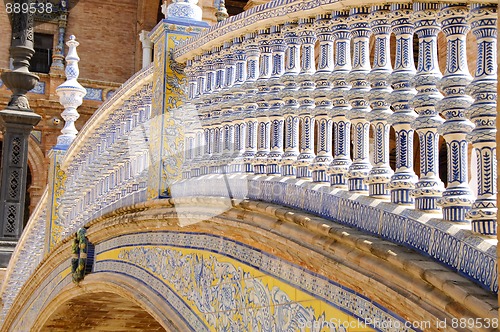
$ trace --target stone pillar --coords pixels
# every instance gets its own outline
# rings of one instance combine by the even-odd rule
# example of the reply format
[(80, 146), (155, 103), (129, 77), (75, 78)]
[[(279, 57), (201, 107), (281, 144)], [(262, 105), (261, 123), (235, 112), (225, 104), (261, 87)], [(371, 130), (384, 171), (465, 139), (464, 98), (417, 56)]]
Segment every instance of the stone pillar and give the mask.
[(368, 21), (369, 7), (351, 8), (348, 22), (350, 31), (352, 36), (354, 49), (353, 58), (353, 68), (346, 78), (352, 87), (348, 92), (347, 97), (352, 107), (348, 113), (348, 117), (351, 121), (353, 133), (353, 162), (350, 166), (347, 174), (349, 191), (364, 192), (368, 189), (364, 181), (372, 167), (369, 161), (369, 123), (367, 116), (370, 110), (368, 99), (368, 94), (370, 91), (370, 84), (366, 77), (370, 71), (369, 44), (369, 39), (371, 32)]
[(347, 114), (350, 110), (350, 106), (346, 98), (346, 94), (350, 88), (346, 78), (351, 69), (350, 34), (347, 22), (349, 14), (347, 9), (342, 11), (335, 11), (332, 13), (333, 37), (335, 42), (334, 69), (332, 75), (333, 86), (330, 95), (333, 104), (332, 113), (334, 143), (333, 150), (333, 160), (329, 168), (331, 187), (338, 188), (347, 189), (347, 180), (346, 175), (351, 163), (350, 154), (350, 145), (351, 136), (350, 132), (351, 124), (347, 118)]
[(473, 199), (472, 193), (468, 185), (468, 144), (466, 137), (473, 127), (472, 123), (465, 118), (465, 110), (470, 106), (472, 99), (465, 94), (465, 88), (472, 80), (467, 65), (466, 42), (466, 35), (470, 28), (466, 19), (468, 13), (467, 6), (460, 4), (442, 4), (438, 16), (447, 40), (447, 48), (446, 67), (443, 77), (437, 85), (445, 96), (438, 104), (438, 109), (446, 120), (438, 129), (446, 141), (448, 156), (448, 185), (439, 202), (443, 210), (443, 218), (449, 221), (466, 222), (466, 213), (470, 210)]
[(412, 81), (417, 91), (416, 96), (410, 101), (418, 115), (411, 127), (416, 130), (419, 137), (420, 153), (420, 176), (412, 193), (415, 198), (415, 209), (431, 212), (440, 212), (437, 201), (444, 189), (444, 185), (439, 177), (439, 166), (438, 143), (439, 139), (438, 128), (443, 122), (437, 111), (436, 104), (443, 98), (436, 85), (442, 76), (439, 67), (437, 49), (437, 38), (440, 27), (436, 17), (439, 5), (435, 3), (414, 2), (412, 19), (415, 28), (415, 32), (418, 37), (419, 47), (417, 72)]
[(70, 40), (66, 44), (69, 49), (66, 58), (66, 81), (56, 88), (56, 92), (60, 98), (60, 102), (64, 109), (62, 113), (62, 117), (65, 121), (64, 128), (61, 130), (62, 134), (58, 136), (56, 146), (49, 151), (49, 161), (50, 159), (48, 181), (49, 199), (47, 217), (46, 251), (48, 252), (63, 239), (64, 229), (62, 226), (61, 214), (59, 207), (61, 203), (59, 199), (63, 194), (65, 190), (66, 173), (61, 168), (61, 164), (67, 150), (75, 138), (78, 132), (75, 127), (74, 123), (80, 117), (76, 109), (83, 103), (83, 98), (86, 94), (86, 89), (81, 86), (77, 80), (79, 75), (79, 70), (78, 63), (80, 59), (75, 48), (80, 44), (76, 41), (75, 36), (70, 36)]
[[(389, 4), (381, 6), (372, 6), (370, 16), (370, 25), (375, 38), (375, 50), (372, 69), (367, 77), (371, 84), (371, 90), (369, 95), (370, 103), (372, 110), (367, 116), (371, 123), (373, 130), (374, 139), (373, 166), (365, 182), (368, 184), (370, 197), (388, 198), (389, 192), (387, 187), (393, 173), (389, 164), (389, 131), (390, 127), (388, 121), (389, 117), (393, 112), (390, 110), (388, 101), (391, 90), (389, 83), (389, 78), (392, 71), (390, 52), (390, 39), (391, 27), (389, 18), (390, 8)], [(396, 125), (397, 134), (401, 132), (400, 128)], [(407, 152), (400, 147), (400, 153)], [(410, 127), (411, 135), (413, 132)]]
[(151, 40), (148, 36), (149, 32), (142, 30), (139, 35), (139, 40), (141, 41), (142, 45), (142, 68), (146, 68), (147, 67), (151, 64), (152, 60), (152, 50), (153, 44)]
[[(182, 172), (184, 141), (183, 127), (172, 115), (173, 110), (182, 104), (183, 91), (181, 83), (185, 76), (176, 63), (169, 55), (171, 51), (179, 40), (183, 40), (200, 32), (203, 28), (207, 28), (208, 24), (202, 21), (202, 9), (196, 5), (197, 0), (190, 0), (186, 2), (175, 0), (170, 5), (162, 4), (162, 11), (166, 17), (150, 32), (150, 37), (154, 45), (155, 53), (153, 68), (153, 85), (150, 133), (150, 163), (147, 195), (148, 199), (154, 199), (162, 197), (170, 197), (170, 184), (182, 178)], [(197, 88), (202, 89), (199, 83)], [(164, 162), (168, 159), (168, 163)]]
[(28, 152), (28, 138), (33, 127), (42, 118), (31, 110), (26, 95), (27, 91), (33, 89), (39, 80), (37, 76), (29, 72), (29, 61), (34, 53), (33, 46), (33, 18), (30, 14), (12, 14), (12, 42), (10, 50), (10, 54), (13, 59), (13, 70), (1, 73), (4, 84), (12, 91), (12, 96), (5, 110), (0, 111), (0, 127), (3, 133), (2, 167), (0, 171), (0, 220), (0, 267), (6, 267), (16, 244), (23, 230), (24, 209), (25, 201)]
[(497, 187), (496, 135), (497, 83), (497, 5), (471, 4), (471, 10), (468, 18), (472, 28), (472, 32), (477, 38), (477, 60), (474, 78), (472, 82), (467, 88), (467, 92), (475, 99), (468, 111), (468, 117), (476, 125), (468, 137), (472, 143), (476, 153), (478, 172), (477, 170), (478, 196), (467, 215), (472, 221), (472, 231), (478, 233), (491, 236), (497, 235), (497, 207), (496, 203)]

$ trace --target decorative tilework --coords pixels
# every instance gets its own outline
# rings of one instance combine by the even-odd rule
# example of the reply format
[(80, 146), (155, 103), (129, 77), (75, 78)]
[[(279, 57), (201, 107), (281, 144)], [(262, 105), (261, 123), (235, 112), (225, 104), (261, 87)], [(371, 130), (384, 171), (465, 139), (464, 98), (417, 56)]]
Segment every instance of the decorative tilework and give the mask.
[(32, 90), (28, 91), (31, 93), (40, 94), (45, 94), (45, 82), (41, 81), (40, 81), (36, 83), (35, 87)]
[[(354, 320), (383, 322), (378, 326), (404, 326), (404, 321), (398, 316), (356, 292), (301, 267), (282, 260), (272, 255), (227, 238), (212, 235), (195, 233), (157, 232), (126, 235), (103, 242), (96, 246), (96, 263), (95, 272), (117, 272), (133, 276), (161, 294), (195, 331), (201, 331), (208, 328), (213, 331), (234, 330), (273, 330), (280, 331), (300, 329), (300, 323), (307, 322), (313, 326), (321, 326), (332, 329), (339, 328), (330, 322)], [(355, 331), (365, 331), (372, 330), (360, 326)]]
[(150, 151), (151, 165), (148, 183), (148, 199), (156, 198), (169, 195), (170, 184), (180, 179), (184, 148), (184, 135), (182, 126), (172, 114), (174, 110), (181, 106), (184, 93), (185, 80), (183, 70), (183, 66), (173, 60), (172, 51), (179, 42), (186, 39), (195, 33), (187, 32), (183, 29), (177, 29), (178, 26), (159, 25), (153, 33), (152, 39), (155, 45), (152, 103), (152, 117), (150, 133)]
[(99, 88), (96, 88), (86, 87), (87, 93), (83, 98), (83, 99), (88, 100), (102, 101), (103, 99), (103, 90)]
[[(312, 183), (278, 177), (238, 176), (232, 175), (232, 188), (249, 188), (246, 192), (231, 191), (235, 198), (265, 201), (306, 211), (339, 223), (359, 229), (411, 248), (444, 264), (494, 293), (498, 293), (496, 246), (479, 237), (475, 237), (471, 233), (450, 223), (439, 220), (422, 221), (425, 213), (402, 208), (396, 204), (384, 202), (354, 193), (338, 190), (331, 191), (329, 187), (314, 188)], [(180, 196), (205, 196), (228, 197), (228, 192), (223, 175), (212, 175), (178, 182), (173, 187), (173, 191)], [(476, 259), (471, 257), (481, 257)]]

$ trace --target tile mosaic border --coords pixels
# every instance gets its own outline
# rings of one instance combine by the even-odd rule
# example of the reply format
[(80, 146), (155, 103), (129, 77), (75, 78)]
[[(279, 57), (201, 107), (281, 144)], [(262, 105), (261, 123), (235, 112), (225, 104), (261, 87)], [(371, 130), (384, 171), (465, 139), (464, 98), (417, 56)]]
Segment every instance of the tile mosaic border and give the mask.
[[(398, 321), (404, 326), (405, 320), (401, 317), (359, 293), (316, 273), (240, 242), (221, 236), (192, 232), (142, 232), (119, 236), (96, 245), (95, 251), (97, 255), (123, 247), (156, 245), (171, 246), (181, 248), (201, 250), (222, 255), (257, 269), (314, 297), (321, 300), (351, 316), (363, 320), (370, 319), (375, 322), (381, 322), (378, 326), (394, 326), (394, 324), (384, 322)], [(100, 262), (96, 262), (96, 272), (100, 270), (97, 267)], [(369, 326), (379, 331), (375, 326)]]

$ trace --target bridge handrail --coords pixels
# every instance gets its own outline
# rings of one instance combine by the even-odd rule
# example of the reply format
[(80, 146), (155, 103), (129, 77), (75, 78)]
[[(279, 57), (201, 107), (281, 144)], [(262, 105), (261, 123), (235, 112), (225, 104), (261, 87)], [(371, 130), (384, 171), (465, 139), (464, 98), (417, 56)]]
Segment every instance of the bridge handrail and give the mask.
[(17, 244), (9, 262), (0, 291), (0, 297), (2, 300), (3, 306), (0, 312), (0, 322), (2, 322), (8, 307), (12, 304), (13, 300), (24, 283), (22, 280), (26, 280), (36, 268), (43, 258), (45, 254), (44, 246), (47, 229), (46, 231), (47, 210), (49, 198), (47, 187), (29, 219), (20, 239)]

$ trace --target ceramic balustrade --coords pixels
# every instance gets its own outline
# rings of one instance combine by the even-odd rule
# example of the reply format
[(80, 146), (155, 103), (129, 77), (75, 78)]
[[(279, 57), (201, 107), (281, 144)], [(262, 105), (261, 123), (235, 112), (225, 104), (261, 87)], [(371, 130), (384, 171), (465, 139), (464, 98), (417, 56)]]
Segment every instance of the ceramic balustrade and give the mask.
[[(296, 20), (287, 19), (238, 36), (189, 59), (186, 70), (190, 103), (196, 107), (201, 119), (205, 136), (188, 134), (189, 144), (205, 146), (203, 158), (211, 157), (224, 172), (293, 177), (367, 195), (427, 212), (443, 212), (444, 220), (455, 221), (473, 220), (475, 232), (493, 235), (496, 212), (495, 160), (494, 121), (496, 73), (495, 56), (496, 48), (495, 7), (487, 4), (469, 6), (451, 3), (416, 2), (412, 3), (392, 3), (321, 12), (311, 17), (300, 17)], [(467, 138), (477, 150), (479, 195), (471, 210), (472, 196), (468, 187)], [(474, 80), (468, 75), (465, 39), (471, 26), (476, 38), (478, 61)], [(445, 191), (439, 176), (439, 138), (442, 134), (448, 146), (448, 187)], [(441, 27), (447, 40), (445, 72), (440, 74), (437, 37)], [(218, 172), (215, 167), (210, 171), (198, 172), (200, 154), (195, 152), (188, 157), (192, 169), (185, 171), (185, 178)], [(414, 169), (414, 134), (418, 136), (420, 172), (418, 178)], [(391, 151), (390, 128), (394, 129), (395, 167), (391, 169), (389, 156)], [(418, 60), (416, 69), (414, 58), (415, 37), (418, 42)], [(392, 65), (391, 48), (395, 51)]]

